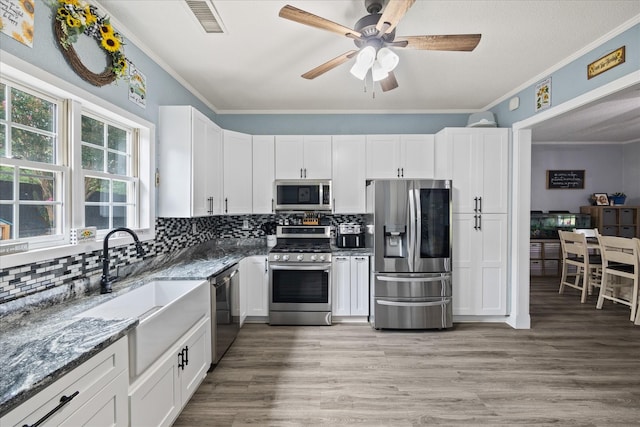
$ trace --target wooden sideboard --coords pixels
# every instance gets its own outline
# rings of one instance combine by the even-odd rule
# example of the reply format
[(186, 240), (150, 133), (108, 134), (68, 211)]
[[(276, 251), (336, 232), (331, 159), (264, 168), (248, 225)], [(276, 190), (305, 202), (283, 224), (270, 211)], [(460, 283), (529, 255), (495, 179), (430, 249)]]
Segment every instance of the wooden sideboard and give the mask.
[(615, 206), (584, 206), (580, 207), (580, 213), (591, 214), (591, 228), (597, 228), (600, 234), (610, 236), (616, 236), (632, 238), (633, 237), (640, 237), (640, 206), (636, 206), (614, 205)]

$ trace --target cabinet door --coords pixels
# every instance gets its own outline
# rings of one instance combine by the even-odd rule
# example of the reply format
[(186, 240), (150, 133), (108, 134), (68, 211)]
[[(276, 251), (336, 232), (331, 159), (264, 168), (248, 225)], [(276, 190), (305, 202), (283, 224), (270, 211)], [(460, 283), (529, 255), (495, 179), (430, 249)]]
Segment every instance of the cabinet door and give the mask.
[(223, 132), (223, 155), (224, 161), (223, 165), (224, 175), (223, 183), (224, 191), (223, 209), (225, 214), (252, 214), (252, 142), (251, 135), (225, 130)]
[(304, 142), (302, 136), (276, 136), (275, 141), (275, 175), (276, 179), (302, 179), (304, 166), (303, 163), (303, 146)]
[(207, 135), (206, 152), (202, 155), (206, 160), (206, 173), (203, 175), (196, 175), (206, 183), (207, 211), (207, 215), (218, 215), (222, 213), (223, 185), (223, 142), (222, 129), (212, 122), (208, 120), (207, 127)]
[(366, 138), (366, 178), (370, 179), (399, 178), (400, 169), (400, 138), (396, 135), (368, 135)]
[(207, 139), (208, 123), (209, 119), (205, 116), (196, 110), (192, 108), (192, 149), (193, 151), (191, 160), (193, 165), (191, 177), (192, 185), (192, 193), (193, 205), (192, 216), (204, 216), (209, 214), (210, 206), (208, 197), (210, 197), (208, 186), (209, 182), (206, 178), (208, 174), (208, 168), (212, 166), (209, 162), (213, 161), (212, 152), (212, 147)]
[(247, 316), (265, 317), (268, 316), (268, 285), (269, 283), (267, 261), (266, 257), (262, 256), (254, 256), (243, 259), (241, 263), (241, 283), (243, 280), (246, 284), (247, 294)]
[(333, 136), (333, 158), (332, 162), (333, 166), (332, 188), (334, 200), (334, 212), (341, 214), (365, 213), (366, 209), (366, 161), (365, 156), (366, 150), (365, 136)]
[(185, 351), (185, 355), (184, 359), (185, 363), (184, 369), (178, 369), (182, 407), (186, 404), (198, 387), (204, 378), (211, 364), (211, 350), (210, 343), (211, 339), (210, 324), (209, 318), (206, 318), (196, 330), (190, 336), (186, 338), (184, 346)]
[(352, 316), (369, 316), (369, 259), (365, 256), (352, 256), (350, 262), (350, 270), (351, 276), (350, 281), (351, 285), (350, 300), (350, 312)]
[(434, 135), (400, 135), (401, 161), (401, 177), (405, 178), (426, 179), (434, 178), (434, 150), (435, 140)]
[(506, 290), (507, 214), (454, 214), (453, 219), (454, 252), (453, 257), (453, 315), (506, 315)]
[(332, 289), (333, 293), (332, 298), (332, 313), (336, 316), (347, 316), (351, 315), (351, 272), (350, 257), (344, 256), (334, 256), (332, 262)]
[(478, 168), (479, 178), (477, 181), (480, 186), (478, 195), (483, 198), (480, 201), (482, 213), (507, 213), (508, 209), (508, 146), (509, 134), (507, 129), (482, 129), (476, 134), (478, 151), (477, 159), (481, 162), (481, 167)]
[(303, 177), (306, 179), (331, 179), (332, 175), (332, 141), (331, 136), (321, 135), (316, 136), (304, 136), (303, 163)]
[(450, 130), (448, 141), (451, 145), (452, 165), (453, 195), (453, 212), (469, 213), (478, 208), (477, 203), (477, 198), (479, 197), (478, 182), (477, 184), (479, 174), (478, 167), (479, 163), (477, 160), (478, 152), (474, 140), (473, 134), (465, 130), (457, 130)]
[(181, 393), (181, 388), (179, 384), (178, 363), (178, 356), (173, 354), (166, 358), (163, 363), (153, 368), (146, 380), (130, 394), (130, 426), (170, 426), (179, 414), (182, 408)]
[(253, 183), (252, 188), (253, 204), (253, 214), (268, 214), (273, 213), (274, 202), (273, 189), (273, 182), (275, 178), (275, 145), (273, 136), (253, 136), (252, 148), (253, 166)]

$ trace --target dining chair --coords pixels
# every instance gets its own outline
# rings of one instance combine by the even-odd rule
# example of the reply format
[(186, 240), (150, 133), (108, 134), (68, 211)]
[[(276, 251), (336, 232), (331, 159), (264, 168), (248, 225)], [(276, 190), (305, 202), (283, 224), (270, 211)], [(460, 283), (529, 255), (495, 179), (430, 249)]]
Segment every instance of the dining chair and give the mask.
[[(629, 306), (631, 311), (629, 320), (634, 321), (638, 307), (638, 299), (640, 252), (640, 244), (638, 238), (629, 238), (599, 235), (598, 237), (603, 264), (602, 281), (596, 309), (602, 309), (605, 299)], [(621, 294), (623, 289), (629, 292), (625, 295)]]
[[(591, 295), (594, 287), (599, 287), (601, 282), (602, 273), (602, 269), (599, 243), (597, 238), (599, 234), (598, 228), (573, 228), (573, 232), (585, 235), (587, 244), (587, 250), (594, 264), (601, 264), (593, 269), (592, 270), (592, 275), (589, 284), (588, 294)], [(599, 257), (594, 257), (595, 254)]]
[[(586, 234), (560, 230), (559, 232), (563, 257), (562, 262), (562, 273), (559, 290), (560, 295), (564, 292), (565, 285), (581, 291), (581, 303), (586, 303), (587, 294), (591, 294), (592, 289), (598, 278), (597, 271), (602, 268), (602, 262), (600, 256), (596, 254), (590, 254), (587, 245)], [(569, 267), (573, 265), (576, 269), (575, 273), (571, 272)], [(571, 276), (575, 277), (573, 281), (568, 280)]]

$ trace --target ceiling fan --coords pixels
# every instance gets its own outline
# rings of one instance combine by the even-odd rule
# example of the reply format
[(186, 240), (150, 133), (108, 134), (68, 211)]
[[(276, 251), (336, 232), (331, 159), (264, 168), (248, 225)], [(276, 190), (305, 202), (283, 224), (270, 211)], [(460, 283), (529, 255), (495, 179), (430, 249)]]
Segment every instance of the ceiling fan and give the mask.
[(356, 62), (351, 69), (352, 74), (362, 80), (371, 72), (373, 81), (379, 81), (383, 92), (394, 89), (399, 86), (393, 72), (400, 58), (389, 48), (402, 48), (424, 50), (455, 51), (473, 51), (479, 42), (482, 34), (430, 35), (396, 37), (395, 31), (398, 23), (416, 0), (365, 0), (365, 8), (369, 14), (358, 20), (352, 29), (287, 4), (279, 12), (280, 17), (306, 25), (342, 35), (354, 40), (358, 50), (351, 50), (338, 56), (303, 74), (302, 78), (313, 79), (342, 64), (356, 56)]

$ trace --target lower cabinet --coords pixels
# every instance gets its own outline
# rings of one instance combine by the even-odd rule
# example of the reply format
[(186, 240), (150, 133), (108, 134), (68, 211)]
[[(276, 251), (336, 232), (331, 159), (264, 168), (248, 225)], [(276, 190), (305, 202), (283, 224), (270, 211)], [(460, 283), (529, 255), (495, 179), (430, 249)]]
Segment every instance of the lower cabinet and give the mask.
[(211, 363), (210, 320), (207, 316), (199, 322), (179, 341), (132, 384), (129, 390), (130, 418), (130, 426), (170, 426), (174, 421), (204, 378)]
[(332, 263), (332, 312), (333, 316), (369, 316), (369, 256), (334, 256)]
[(507, 315), (507, 214), (453, 214), (453, 315)]
[(127, 338), (123, 337), (64, 376), (10, 412), (0, 419), (0, 426), (49, 425), (72, 426), (86, 425), (91, 426), (129, 426), (128, 414), (127, 393), (129, 379), (128, 368), (128, 345)]
[(240, 275), (241, 289), (245, 291), (240, 293), (245, 295), (246, 305), (246, 312), (248, 321), (258, 321), (256, 322), (268, 321), (269, 309), (269, 276), (267, 258), (266, 256), (251, 256), (243, 259), (240, 264), (241, 276)]

